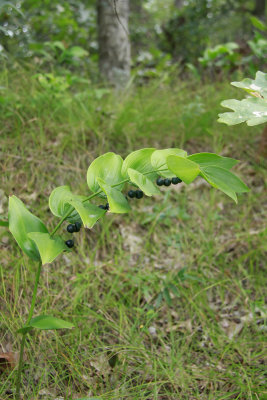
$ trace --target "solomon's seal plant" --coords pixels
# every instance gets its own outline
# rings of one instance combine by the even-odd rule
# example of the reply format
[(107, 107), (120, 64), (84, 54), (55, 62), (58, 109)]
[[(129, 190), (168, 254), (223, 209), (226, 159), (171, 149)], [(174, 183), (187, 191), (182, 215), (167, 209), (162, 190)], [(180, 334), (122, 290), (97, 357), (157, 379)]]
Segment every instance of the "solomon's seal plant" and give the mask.
[[(186, 151), (176, 148), (157, 150), (153, 148), (144, 148), (131, 153), (123, 160), (121, 156), (112, 152), (107, 153), (95, 159), (88, 168), (87, 175), (87, 183), (91, 193), (84, 195), (73, 193), (69, 186), (61, 186), (54, 189), (49, 198), (49, 205), (51, 212), (60, 220), (50, 233), (44, 222), (30, 212), (19, 198), (13, 195), (9, 199), (8, 226), (18, 245), (27, 256), (38, 263), (30, 310), (27, 320), (18, 332), (22, 334), (17, 380), (16, 399), (20, 399), (20, 386), (24, 347), (27, 333), (33, 329), (43, 330), (73, 328), (72, 323), (47, 315), (34, 316), (34, 309), (37, 296), (37, 291), (42, 265), (53, 262), (61, 253), (70, 251), (74, 244), (73, 240), (65, 240), (57, 234), (64, 221), (68, 221), (67, 232), (72, 233), (79, 232), (82, 225), (86, 228), (91, 229), (99, 219), (103, 218), (108, 211), (112, 213), (128, 213), (131, 209), (128, 199), (140, 199), (144, 196), (160, 195), (160, 186), (166, 186), (175, 185), (183, 181), (187, 185), (191, 183), (199, 176), (204, 179), (213, 187), (220, 190), (237, 202), (237, 193), (248, 192), (248, 187), (235, 175), (230, 170), (239, 161), (211, 153), (199, 153), (187, 156)], [(93, 202), (98, 198), (107, 200), (107, 204), (99, 206)], [(137, 189), (123, 192), (129, 184)]]

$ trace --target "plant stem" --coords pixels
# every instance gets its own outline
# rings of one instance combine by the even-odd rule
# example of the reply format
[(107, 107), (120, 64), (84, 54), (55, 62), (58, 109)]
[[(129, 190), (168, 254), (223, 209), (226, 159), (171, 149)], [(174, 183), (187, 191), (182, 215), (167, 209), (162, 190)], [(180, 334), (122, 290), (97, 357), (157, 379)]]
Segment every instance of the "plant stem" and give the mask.
[[(23, 365), (23, 357), (26, 338), (27, 332), (26, 332), (22, 334), (22, 337), (20, 347), (20, 351), (18, 369), (16, 383), (16, 391), (15, 400), (20, 400), (21, 378), (22, 369)], [(35, 306), (39, 281), (41, 270), (42, 265), (41, 261), (38, 265), (37, 272), (35, 277), (35, 281), (32, 298), (31, 305), (28, 317), (24, 327), (28, 325), (28, 324), (32, 318)]]

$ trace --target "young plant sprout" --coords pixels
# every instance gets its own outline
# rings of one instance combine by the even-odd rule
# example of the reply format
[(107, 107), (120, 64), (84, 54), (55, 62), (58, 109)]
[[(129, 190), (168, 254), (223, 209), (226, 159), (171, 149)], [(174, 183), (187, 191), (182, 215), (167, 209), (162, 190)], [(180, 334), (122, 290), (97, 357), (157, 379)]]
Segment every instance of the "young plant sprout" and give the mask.
[[(239, 161), (211, 153), (199, 153), (188, 156), (186, 151), (176, 148), (157, 150), (153, 148), (144, 148), (131, 153), (123, 160), (121, 156), (111, 152), (102, 155), (94, 160), (89, 167), (87, 173), (87, 182), (91, 195), (74, 194), (68, 186), (61, 186), (54, 189), (49, 198), (49, 205), (51, 212), (60, 220), (50, 233), (44, 222), (30, 212), (18, 197), (13, 195), (9, 199), (9, 210), (8, 219), (9, 229), (19, 246), (26, 255), (38, 263), (30, 310), (27, 320), (18, 332), (22, 335), (16, 387), (16, 400), (20, 399), (21, 376), (23, 363), (23, 355), (26, 336), (32, 329), (47, 330), (72, 328), (73, 324), (54, 317), (45, 315), (33, 316), (37, 295), (38, 286), (42, 265), (53, 262), (63, 252), (71, 251), (75, 243), (72, 239), (64, 240), (62, 236), (57, 234), (64, 221), (68, 221), (67, 232), (73, 234), (80, 231), (82, 225), (86, 228), (93, 228), (97, 221), (104, 217), (107, 211), (114, 213), (128, 213), (131, 208), (124, 191), (127, 184), (137, 187), (137, 191), (130, 189), (127, 193), (129, 199), (141, 199), (144, 195), (149, 197), (162, 194), (157, 186), (166, 186), (175, 185), (183, 181), (187, 185), (191, 183), (198, 177), (204, 179), (213, 187), (220, 190), (237, 202), (237, 193), (248, 192), (248, 187), (235, 175), (230, 170)], [(107, 199), (107, 203), (99, 206), (93, 203), (96, 198)]]

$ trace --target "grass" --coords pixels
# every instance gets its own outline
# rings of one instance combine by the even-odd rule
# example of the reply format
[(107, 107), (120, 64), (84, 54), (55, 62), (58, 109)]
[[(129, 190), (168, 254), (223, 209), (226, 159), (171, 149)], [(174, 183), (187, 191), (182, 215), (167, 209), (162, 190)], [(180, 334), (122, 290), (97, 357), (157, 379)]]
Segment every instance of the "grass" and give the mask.
[[(74, 251), (43, 269), (35, 315), (42, 313), (62, 317), (75, 323), (76, 329), (69, 331), (30, 333), (26, 348), (23, 387), (23, 399), (71, 399), (96, 396), (101, 399), (163, 400), (167, 399), (210, 400), (235, 399), (265, 400), (264, 342), (266, 329), (265, 274), (266, 230), (264, 223), (264, 179), (266, 172), (263, 163), (258, 162), (257, 153), (260, 128), (249, 128), (244, 125), (229, 128), (216, 122), (218, 112), (222, 112), (220, 101), (238, 95), (238, 91), (225, 82), (218, 82), (214, 84), (176, 81), (171, 83), (156, 82), (138, 89), (132, 87), (122, 94), (103, 93), (91, 85), (73, 84), (67, 91), (43, 90), (33, 76), (35, 72), (20, 69), (19, 65), (12, 72), (3, 71), (0, 77), (1, 95), (1, 138), (2, 190), (1, 204), (5, 215), (7, 211), (6, 195), (15, 194), (52, 228), (57, 222), (49, 212), (47, 199), (53, 187), (68, 183), (76, 193), (87, 193), (86, 171), (92, 159), (107, 151), (114, 151), (124, 156), (130, 151), (143, 147), (183, 147), (189, 152), (211, 151), (241, 159), (234, 171), (251, 186), (251, 192), (240, 197), (237, 206), (221, 193), (214, 191), (198, 180), (188, 187), (182, 184), (172, 190), (164, 189), (161, 197), (132, 202), (134, 210), (128, 215), (108, 215), (105, 224), (100, 223), (91, 231), (83, 231), (75, 236), (76, 243)], [(3, 351), (17, 352), (19, 344), (16, 331), (28, 315), (36, 265), (22, 256), (9, 233), (1, 228), (0, 237), (2, 242), (0, 304), (1, 319), (0, 340)], [(10, 399), (14, 388), (15, 370), (5, 369), (0, 376), (0, 400)], [(61, 232), (66, 239), (70, 237), (65, 223)]]

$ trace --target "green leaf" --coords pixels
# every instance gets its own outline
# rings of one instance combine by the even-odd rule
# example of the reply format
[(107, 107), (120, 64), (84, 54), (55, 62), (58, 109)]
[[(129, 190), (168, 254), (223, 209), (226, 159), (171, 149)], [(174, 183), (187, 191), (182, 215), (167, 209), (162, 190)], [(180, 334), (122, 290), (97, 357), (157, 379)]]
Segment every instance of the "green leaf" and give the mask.
[(259, 19), (254, 16), (250, 16), (251, 24), (252, 22), (253, 26), (260, 30), (264, 32), (265, 31), (267, 31), (267, 25), (266, 25)]
[(52, 237), (47, 233), (33, 232), (29, 233), (28, 232), (28, 237), (34, 241), (39, 251), (43, 265), (49, 263), (53, 262), (55, 258), (59, 255), (64, 251), (69, 251), (69, 249), (66, 245), (62, 238), (58, 236)]
[(200, 171), (199, 165), (192, 161), (186, 158), (178, 156), (172, 155), (167, 157), (167, 165), (170, 170), (183, 181), (187, 184), (191, 183), (195, 178), (199, 175)]
[[(99, 190), (98, 178), (102, 179), (109, 185), (113, 185), (118, 183), (122, 181), (123, 177), (121, 172), (123, 160), (120, 156), (114, 153), (110, 152), (95, 159), (90, 165), (87, 172), (87, 183), (91, 191), (95, 193)], [(122, 190), (123, 184), (119, 186), (118, 185), (117, 190)]]
[(267, 73), (264, 73), (260, 71), (256, 72), (256, 76), (255, 80), (250, 79), (246, 78), (240, 82), (231, 82), (232, 85), (236, 87), (240, 88), (251, 94), (253, 94), (257, 93), (265, 99), (267, 99)]
[(50, 196), (49, 201), (49, 205), (52, 212), (55, 216), (61, 217), (65, 215), (68, 210), (70, 210), (70, 207), (74, 207), (76, 211), (73, 211), (67, 219), (71, 222), (74, 222), (81, 219), (83, 223), (86, 228), (92, 228), (97, 221), (99, 219), (105, 214), (105, 210), (103, 210), (96, 206), (87, 202), (83, 202), (86, 198), (85, 196), (81, 196), (73, 194), (68, 186), (62, 186), (53, 190)]
[(42, 315), (36, 317), (32, 319), (31, 320), (27, 326), (28, 327), (30, 327), (42, 330), (47, 330), (66, 329), (70, 329), (74, 327), (74, 325), (69, 322), (54, 317), (52, 316)]
[(49, 233), (43, 222), (29, 211), (28, 210), (20, 199), (13, 195), (9, 199), (9, 209), (8, 213), (9, 223), (9, 229), (15, 239), (22, 250), (33, 260), (40, 261), (40, 255), (36, 245), (33, 240), (28, 237), (28, 233), (32, 232), (36, 232)]
[(106, 211), (93, 204), (87, 202), (83, 203), (79, 200), (69, 200), (69, 204), (73, 206), (80, 216), (85, 228), (87, 228), (91, 229), (100, 218), (104, 215), (105, 215)]
[(145, 195), (150, 196), (158, 194), (160, 194), (160, 190), (155, 186), (151, 180), (146, 177), (146, 176), (139, 172), (130, 168), (129, 167), (128, 172), (129, 176), (132, 182), (138, 186), (145, 194)]
[(79, 46), (74, 46), (67, 50), (67, 55), (71, 56), (72, 57), (82, 58), (89, 55), (88, 51)]
[(188, 159), (196, 163), (201, 167), (199, 168), (210, 166), (218, 166), (229, 170), (240, 161), (231, 158), (219, 156), (219, 155), (213, 153), (209, 153), (203, 152), (205, 153), (198, 153), (188, 156), (187, 160)]
[(117, 188), (113, 188), (109, 185), (103, 180), (103, 179), (99, 178), (97, 180), (99, 185), (103, 191), (106, 195), (108, 200), (110, 213), (111, 212), (116, 213), (125, 213), (129, 212), (130, 208), (129, 204), (125, 197)]
[(201, 169), (202, 173), (201, 174), (208, 183), (212, 186), (220, 190), (226, 194), (230, 197), (237, 203), (236, 193), (248, 192), (249, 189), (239, 178), (229, 171), (220, 167), (210, 166)]
[[(133, 152), (129, 154), (123, 162), (122, 169), (122, 174), (124, 178), (128, 178), (128, 168), (130, 168), (138, 171), (144, 174), (145, 173), (152, 171), (154, 169), (151, 164), (151, 155), (154, 153), (155, 149), (153, 148), (145, 148)], [(149, 174), (149, 178), (153, 179), (158, 175), (156, 174)]]
[[(70, 189), (69, 186), (59, 186), (52, 191), (49, 198), (49, 206), (51, 210), (52, 213), (56, 216), (61, 218), (63, 216), (70, 210), (71, 206), (68, 201), (77, 200), (82, 200), (86, 197), (73, 194)], [(73, 212), (68, 218), (69, 221), (75, 220), (75, 214), (77, 219), (77, 212)]]
[(171, 148), (169, 149), (157, 150), (152, 154), (151, 159), (151, 163), (154, 169), (165, 169), (168, 171), (164, 171), (157, 173), (160, 175), (164, 177), (169, 178), (173, 177), (173, 173), (169, 171), (168, 170), (167, 161), (167, 157), (171, 155), (176, 155), (181, 157), (185, 157), (187, 156), (187, 152), (181, 149), (177, 148)]
[(246, 122), (248, 126), (253, 126), (267, 122), (267, 103), (264, 99), (253, 97), (254, 98), (249, 98), (239, 101), (234, 99), (226, 100), (221, 103), (222, 106), (232, 109), (235, 112), (230, 112), (219, 114), (218, 122), (226, 123), (228, 125), (235, 125), (244, 122)]

